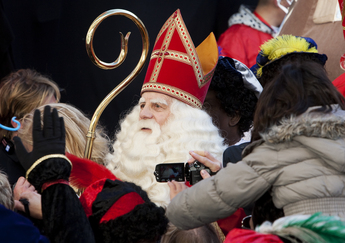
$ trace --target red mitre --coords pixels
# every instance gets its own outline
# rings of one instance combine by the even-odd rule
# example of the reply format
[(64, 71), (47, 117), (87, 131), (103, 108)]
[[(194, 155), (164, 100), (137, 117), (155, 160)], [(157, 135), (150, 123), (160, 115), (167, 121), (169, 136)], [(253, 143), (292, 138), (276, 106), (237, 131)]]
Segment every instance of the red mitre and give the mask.
[(150, 60), (144, 83), (142, 87), (141, 94), (145, 92), (159, 92), (177, 99), (194, 107), (201, 108), (206, 96), (218, 59), (218, 50), (215, 37), (212, 32), (196, 49), (183, 20), (179, 8), (165, 23), (157, 36)]

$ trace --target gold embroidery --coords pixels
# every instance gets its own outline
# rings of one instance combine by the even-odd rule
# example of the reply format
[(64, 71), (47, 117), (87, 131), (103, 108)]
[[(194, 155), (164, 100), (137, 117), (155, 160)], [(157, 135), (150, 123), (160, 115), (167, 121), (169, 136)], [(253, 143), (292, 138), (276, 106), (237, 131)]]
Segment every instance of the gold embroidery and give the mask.
[(155, 42), (154, 46), (155, 46), (157, 42), (160, 38), (161, 36), (164, 32), (169, 26), (171, 22), (173, 19), (173, 17), (170, 17), (164, 24), (157, 36)]
[(156, 83), (145, 83), (142, 88), (141, 92), (150, 91), (159, 91), (160, 93), (164, 93), (175, 98), (180, 100), (194, 107), (199, 108), (201, 109), (202, 105), (202, 104), (199, 100), (199, 99), (189, 93), (177, 88), (166, 84)]
[[(190, 65), (191, 65), (191, 61), (188, 55), (184, 53), (176, 51), (170, 51), (170, 50), (164, 53), (165, 59), (170, 59), (185, 63), (185, 64)], [(159, 58), (162, 54), (162, 52), (160, 51), (154, 51), (151, 56), (151, 60), (155, 58)]]
[(198, 85), (199, 89), (200, 88), (204, 85), (203, 73), (201, 65), (193, 43), (191, 37), (190, 37), (182, 18), (179, 17), (181, 17), (179, 14), (177, 18), (176, 16), (177, 31), (184, 46), (186, 51), (192, 60), (192, 65), (193, 69)]
[[(161, 37), (166, 30), (166, 33), (160, 49), (155, 49), (151, 55), (151, 60), (156, 59), (152, 73), (149, 82), (156, 82), (165, 59), (170, 59), (187, 64), (192, 66), (197, 82), (199, 88), (202, 88), (208, 82), (209, 78), (205, 78), (203, 75), (202, 67), (197, 54), (193, 43), (181, 16), (177, 10), (174, 15), (167, 20), (158, 35), (155, 42), (155, 47), (157, 42)], [(182, 53), (174, 50), (169, 49), (170, 42), (175, 31), (176, 30), (183, 45), (184, 45), (186, 53)]]
[(173, 22), (170, 26), (170, 30), (167, 31), (163, 41), (160, 49), (153, 52), (153, 53), (151, 56), (151, 60), (152, 60), (154, 56), (153, 55), (155, 52), (155, 56), (158, 57), (155, 62), (153, 71), (150, 78), (149, 82), (156, 82), (160, 72), (162, 66), (164, 62), (165, 57), (169, 56), (168, 51), (169, 51), (168, 48), (170, 44), (171, 38), (174, 32), (175, 28), (175, 26)]
[(215, 71), (215, 67), (214, 69), (209, 72), (209, 73), (204, 76), (204, 84), (203, 85), (207, 84), (210, 80), (211, 81), (212, 78)]

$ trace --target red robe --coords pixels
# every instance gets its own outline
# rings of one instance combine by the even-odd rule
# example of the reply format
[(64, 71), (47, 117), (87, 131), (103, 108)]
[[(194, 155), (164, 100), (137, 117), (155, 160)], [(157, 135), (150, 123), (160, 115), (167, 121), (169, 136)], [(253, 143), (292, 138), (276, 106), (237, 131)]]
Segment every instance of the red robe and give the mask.
[(222, 48), (221, 54), (237, 60), (241, 62), (250, 68), (256, 63), (256, 58), (259, 52), (261, 45), (265, 42), (273, 38), (270, 34), (259, 31), (243, 24), (235, 24), (228, 28), (220, 37), (218, 41), (218, 45)]

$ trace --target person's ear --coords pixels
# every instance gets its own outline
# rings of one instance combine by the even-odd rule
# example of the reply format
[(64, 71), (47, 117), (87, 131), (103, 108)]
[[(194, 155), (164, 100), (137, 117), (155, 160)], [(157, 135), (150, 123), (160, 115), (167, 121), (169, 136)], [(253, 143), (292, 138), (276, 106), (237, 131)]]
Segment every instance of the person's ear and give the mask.
[[(19, 125), (11, 119), (11, 124), (13, 128), (15, 128)], [(19, 131), (14, 131), (16, 132), (12, 132), (11, 139), (15, 136), (17, 136), (18, 132)]]
[(12, 127), (15, 127), (13, 128), (17, 127), (17, 123), (15, 122), (11, 119), (11, 123)]
[[(11, 124), (13, 128), (16, 128), (18, 125), (16, 122), (11, 119)], [(15, 119), (21, 124), (19, 125), (23, 125), (21, 123), (21, 119), (19, 120)]]
[(237, 114), (236, 115), (232, 117), (228, 117), (228, 125), (231, 127), (236, 126), (240, 120), (241, 118), (241, 116)]

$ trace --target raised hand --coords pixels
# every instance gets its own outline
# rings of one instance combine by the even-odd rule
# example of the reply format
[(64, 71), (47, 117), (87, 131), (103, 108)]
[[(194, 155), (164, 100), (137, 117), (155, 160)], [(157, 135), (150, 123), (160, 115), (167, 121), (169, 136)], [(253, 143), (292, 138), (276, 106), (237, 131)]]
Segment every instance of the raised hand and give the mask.
[(33, 139), (33, 149), (30, 153), (26, 150), (20, 138), (16, 136), (13, 139), (15, 144), (17, 156), (25, 170), (27, 170), (38, 160), (44, 156), (54, 154), (65, 154), (65, 131), (63, 118), (58, 117), (58, 113), (56, 109), (51, 110), (51, 106), (46, 106), (44, 109), (43, 128), (41, 128), (41, 115), (39, 110), (35, 110), (33, 121), (33, 129), (32, 133)]

